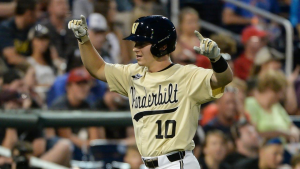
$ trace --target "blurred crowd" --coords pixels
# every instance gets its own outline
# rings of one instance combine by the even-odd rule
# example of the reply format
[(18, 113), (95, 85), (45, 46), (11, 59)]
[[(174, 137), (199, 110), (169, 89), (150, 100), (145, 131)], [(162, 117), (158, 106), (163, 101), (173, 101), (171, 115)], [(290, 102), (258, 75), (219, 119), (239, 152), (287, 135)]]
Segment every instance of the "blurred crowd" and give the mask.
[[(171, 55), (172, 62), (184, 65), (193, 64), (208, 69), (212, 68), (209, 59), (195, 52), (192, 48), (200, 43), (193, 30), (199, 30), (204, 37), (210, 38), (216, 42), (234, 73), (234, 80), (226, 87), (223, 97), (213, 102), (203, 105), (201, 109), (198, 129), (194, 139), (196, 145), (194, 153), (203, 169), (278, 169), (300, 169), (300, 124), (291, 120), (290, 115), (300, 115), (300, 58), (300, 2), (296, 0), (238, 0), (289, 20), (294, 28), (292, 74), (287, 76), (284, 71), (286, 51), (285, 30), (281, 25), (229, 3), (219, 0), (180, 0), (177, 30), (178, 36), (176, 49)], [(86, 15), (91, 42), (106, 62), (124, 64), (135, 63), (135, 56), (132, 51), (133, 43), (121, 40), (130, 33), (132, 24), (138, 17), (155, 14), (170, 17), (172, 0), (0, 0), (0, 105), (2, 110), (23, 109), (28, 110), (33, 109), (52, 110), (58, 113), (62, 110), (90, 110), (107, 112), (120, 111), (129, 111), (128, 98), (109, 91), (107, 84), (91, 77), (82, 64), (76, 38), (71, 30), (67, 29), (68, 20), (79, 19), (81, 14)], [(0, 167), (15, 168), (28, 165), (28, 157), (34, 156), (44, 160), (69, 167), (77, 165), (76, 161), (116, 161), (114, 168), (121, 168), (127, 163), (134, 169), (138, 169), (143, 163), (136, 147), (133, 126), (128, 127), (44, 128), (29, 129), (25, 128), (0, 128), (0, 142), (2, 146), (12, 150), (12, 158), (0, 157)], [(241, 39), (236, 39), (228, 35), (201, 28), (199, 18), (239, 35)]]

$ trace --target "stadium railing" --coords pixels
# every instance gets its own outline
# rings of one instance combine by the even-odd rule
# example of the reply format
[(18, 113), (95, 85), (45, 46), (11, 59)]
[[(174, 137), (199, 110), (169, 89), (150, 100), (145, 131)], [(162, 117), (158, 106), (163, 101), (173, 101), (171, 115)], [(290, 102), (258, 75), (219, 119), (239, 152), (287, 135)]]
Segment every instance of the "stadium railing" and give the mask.
[[(45, 127), (77, 127), (100, 126), (132, 126), (132, 118), (130, 112), (113, 112), (91, 111), (61, 111), (39, 110), (0, 110), (0, 127), (26, 128)], [(290, 116), (291, 120), (300, 128), (300, 116), (294, 115), (296, 116)]]

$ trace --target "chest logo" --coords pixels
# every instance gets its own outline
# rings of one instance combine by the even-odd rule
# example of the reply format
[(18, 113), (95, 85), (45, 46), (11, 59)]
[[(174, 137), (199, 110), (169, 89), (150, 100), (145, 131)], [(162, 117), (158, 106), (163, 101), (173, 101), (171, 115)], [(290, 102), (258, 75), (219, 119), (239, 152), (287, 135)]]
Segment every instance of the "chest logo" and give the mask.
[(141, 78), (143, 76), (139, 74), (135, 74), (137, 75), (130, 76), (134, 79), (132, 80), (137, 80)]
[(130, 90), (131, 98), (131, 107), (134, 108), (138, 109), (151, 107), (152, 106), (157, 106), (161, 105), (177, 103), (178, 101), (177, 95), (178, 89), (178, 85), (176, 84), (171, 84), (171, 83), (164, 89), (163, 90), (161, 85), (158, 86), (158, 91), (153, 93), (154, 92), (146, 92), (146, 88), (145, 90), (145, 94), (139, 95), (136, 91), (135, 87), (131, 86)]

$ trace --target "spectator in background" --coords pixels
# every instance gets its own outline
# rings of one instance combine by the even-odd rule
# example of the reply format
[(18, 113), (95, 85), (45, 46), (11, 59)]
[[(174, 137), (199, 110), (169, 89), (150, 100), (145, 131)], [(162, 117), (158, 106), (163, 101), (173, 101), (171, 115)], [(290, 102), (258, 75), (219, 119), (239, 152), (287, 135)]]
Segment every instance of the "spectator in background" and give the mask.
[[(244, 28), (252, 23), (252, 20), (256, 20), (256, 24), (257, 24), (257, 20), (261, 20), (258, 15), (257, 17), (251, 12), (245, 9), (241, 8), (240, 8), (229, 2), (226, 2), (225, 5), (223, 12), (223, 16), (222, 21), (223, 19), (223, 24), (227, 26), (227, 28), (237, 33), (241, 33)], [(266, 0), (262, 1), (252, 0), (241, 0), (240, 2), (246, 3), (248, 5), (256, 7), (267, 11), (275, 14), (279, 14), (280, 10), (279, 11), (279, 6), (277, 0)]]
[(22, 0), (18, 0), (17, 3), (15, 13), (16, 16), (5, 21), (0, 24), (0, 40), (1, 38), (0, 48), (2, 55), (10, 67), (11, 66), (15, 66), (20, 69), (24, 71), (28, 68), (28, 64), (25, 57), (29, 55), (29, 42), (27, 39), (28, 32), (31, 26), (35, 23), (36, 19), (36, 0), (28, 0), (26, 1)]
[(45, 94), (49, 88), (53, 83), (56, 77), (56, 74), (59, 68), (59, 66), (54, 66), (54, 58), (52, 57), (52, 53), (50, 49), (49, 39), (50, 37), (48, 28), (39, 24), (38, 24), (30, 30), (28, 38), (29, 38), (32, 52), (32, 56), (27, 58), (28, 63), (32, 66), (27, 72), (26, 74), (25, 81), (29, 87), (32, 87), (35, 91), (39, 93), (41, 97), (45, 100)]
[(74, 51), (74, 48), (77, 48), (77, 43), (74, 36), (73, 35), (71, 30), (67, 29), (67, 24), (68, 22), (67, 17), (69, 10), (68, 0), (49, 0), (48, 8), (49, 18), (49, 19), (41, 23), (44, 25), (49, 29), (50, 39), (50, 44), (54, 46), (56, 48), (58, 57), (64, 59), (68, 60), (67, 56)]
[(72, 18), (76, 19), (80, 19), (80, 17), (81, 15), (88, 16), (92, 13), (93, 13), (94, 9), (94, 3), (93, 5), (94, 0), (74, 0), (73, 5), (72, 14)]
[(280, 137), (286, 140), (294, 142), (299, 142), (299, 131), (297, 127), (293, 124), (286, 111), (279, 102), (284, 95), (284, 91), (287, 85), (286, 77), (281, 71), (269, 70), (258, 77), (257, 86), (257, 90), (253, 97), (249, 97), (246, 99), (245, 106), (246, 110), (249, 112), (251, 121), (256, 128), (260, 135), (265, 138)]
[[(230, 128), (236, 121), (237, 112), (236, 107), (235, 97), (237, 92), (235, 88), (231, 87), (226, 87), (223, 95), (220, 99), (216, 100), (217, 112), (214, 118), (206, 124), (203, 128), (205, 132), (206, 133), (212, 130), (218, 129), (219, 130), (223, 132), (228, 136), (230, 136), (231, 135)], [(203, 112), (210, 114), (215, 112)]]
[(227, 151), (227, 146), (226, 148), (227, 141), (226, 136), (220, 131), (216, 130), (214, 131), (210, 131), (206, 136), (203, 148), (203, 157), (200, 157), (199, 161), (201, 168), (202, 169), (230, 169), (230, 166), (227, 164), (222, 162), (224, 159), (226, 155)]
[[(40, 97), (33, 91), (27, 86), (22, 77), (20, 72), (14, 69), (10, 69), (4, 73), (2, 79), (3, 77), (3, 81), (2, 90), (15, 91), (24, 95), (22, 96), (28, 98), (26, 99), (22, 102), (24, 104), (22, 108), (26, 109), (33, 108), (41, 108), (43, 104)], [(2, 95), (5, 96), (5, 94)]]
[(266, 140), (262, 144), (259, 149), (259, 154), (258, 158), (251, 159), (247, 159), (243, 160), (236, 164), (234, 168), (237, 169), (276, 169), (280, 166), (282, 159), (283, 161), (283, 156), (284, 150), (282, 141), (278, 138), (274, 138)]
[(111, 56), (108, 49), (105, 45), (105, 43), (107, 43), (106, 35), (108, 30), (107, 22), (103, 15), (102, 15), (98, 13), (91, 13), (88, 19), (89, 31), (90, 40), (91, 42), (94, 46), (98, 53), (102, 56), (103, 56), (104, 61), (108, 63), (118, 63), (119, 61), (119, 56), (117, 55), (113, 55)]
[(106, 35), (107, 43), (104, 44), (103, 48), (108, 51), (111, 57), (114, 58), (118, 58), (117, 64), (118, 63), (122, 63), (126, 64), (130, 62), (131, 60), (130, 55), (130, 51), (127, 45), (123, 40), (123, 36), (121, 30), (116, 29), (116, 23), (117, 5), (115, 1), (116, 0), (98, 0), (94, 2), (94, 11), (95, 13), (99, 13), (105, 17), (107, 22), (108, 27), (108, 31)]
[(37, 22), (39, 23), (45, 21), (43, 20), (47, 20), (48, 16), (47, 7), (48, 9), (48, 0), (38, 0), (37, 3)]
[(298, 155), (293, 156), (291, 162), (292, 169), (300, 169), (300, 154), (296, 154)]
[[(72, 70), (69, 75), (66, 86), (67, 93), (54, 101), (50, 109), (55, 110), (89, 110), (92, 108), (91, 103), (87, 102), (86, 99), (89, 93), (91, 86), (91, 77), (85, 68), (78, 68)], [(73, 155), (73, 159), (82, 160), (83, 153), (81, 150), (82, 147), (89, 147), (89, 140), (96, 139), (98, 138), (98, 133), (95, 132), (97, 128), (93, 127), (89, 127), (87, 130), (80, 128), (58, 128), (56, 132), (53, 128), (47, 128), (47, 137), (55, 139), (56, 134), (60, 137), (68, 139), (75, 145), (75, 149)], [(84, 138), (79, 135), (81, 132), (87, 134), (88, 138)]]
[(267, 33), (268, 32), (262, 31), (252, 26), (245, 28), (242, 33), (242, 38), (241, 40), (244, 45), (245, 50), (244, 51), (234, 62), (234, 75), (241, 79), (245, 80), (249, 77), (250, 73), (250, 71), (252, 68), (255, 57), (257, 53), (262, 47), (266, 45), (266, 41)]
[(133, 0), (134, 4), (133, 13), (132, 23), (137, 19), (143, 16), (152, 15), (160, 15), (167, 16), (166, 8), (161, 4), (160, 4), (159, 0)]
[(17, 5), (16, 1), (12, 0), (6, 0), (4, 1), (2, 0), (0, 4), (0, 21), (4, 19), (8, 18), (14, 15), (15, 13), (16, 3)]
[(125, 162), (129, 164), (131, 169), (140, 169), (140, 167), (143, 163), (141, 156), (139, 153), (139, 152), (136, 146), (128, 146), (127, 149), (124, 159), (124, 163)]
[(266, 47), (262, 47), (256, 54), (254, 61), (253, 71), (252, 72), (251, 76), (256, 76), (265, 72), (271, 69), (276, 70), (281, 70), (282, 68), (282, 64), (281, 62), (284, 58), (283, 54), (280, 53), (274, 49)]
[[(33, 155), (47, 161), (57, 163), (62, 165), (69, 166), (69, 162), (71, 155), (71, 144), (65, 140), (61, 140), (54, 145), (50, 147), (46, 144), (47, 142), (43, 134), (43, 129), (39, 128), (26, 129), (26, 128), (17, 128), (19, 129), (11, 128), (5, 128), (5, 134), (0, 138), (0, 142), (2, 146), (7, 148), (12, 149), (15, 144), (19, 141), (26, 141), (31, 143), (33, 148)], [(4, 110), (21, 109), (29, 109), (26, 105), (26, 101), (30, 99), (28, 96), (26, 97), (25, 93), (20, 93), (14, 90), (5, 90), (0, 93), (1, 100), (4, 106)], [(2, 130), (3, 132), (3, 127)]]
[(210, 62), (208, 58), (202, 55), (196, 53), (193, 47), (200, 43), (198, 38), (195, 36), (194, 31), (200, 29), (198, 22), (199, 20), (198, 12), (192, 8), (185, 8), (181, 10), (179, 17), (179, 33), (180, 35), (177, 41), (176, 49), (175, 50), (172, 54), (172, 59), (175, 63), (184, 64), (182, 65), (191, 64), (195, 64), (200, 67), (207, 68), (211, 68), (211, 66)]
[[(250, 80), (255, 82), (257, 80), (257, 76), (263, 74), (269, 70), (281, 70), (282, 68), (282, 64), (281, 62), (284, 58), (284, 56), (280, 53), (274, 49), (265, 47), (264, 47), (259, 50), (259, 51), (256, 56), (254, 61), (254, 65), (252, 73), (253, 74), (249, 80), (250, 82)], [(287, 78), (287, 84), (286, 88), (284, 92), (284, 97), (280, 100), (283, 104), (284, 102), (284, 107), (288, 113), (289, 114), (296, 114), (298, 106), (297, 103), (296, 93), (295, 88), (295, 83), (299, 75), (300, 66), (297, 66), (292, 74), (288, 77)]]
[(91, 104), (85, 101), (89, 93), (91, 85), (91, 78), (87, 71), (83, 68), (76, 68), (71, 71), (68, 77), (66, 87), (67, 91), (66, 95), (61, 96), (61, 97), (54, 101), (52, 107), (51, 105), (51, 109), (72, 110), (80, 109), (82, 110), (86, 110), (91, 109)]
[[(73, 55), (71, 55), (69, 60), (67, 64), (67, 73), (64, 74), (59, 76), (55, 79), (55, 81), (49, 90), (47, 94), (47, 103), (48, 107), (52, 106), (54, 100), (55, 100), (61, 96), (66, 94), (67, 78), (68, 80), (69, 72), (70, 70), (81, 67), (85, 69), (83, 66), (82, 60), (81, 59), (79, 50), (75, 50)], [(107, 90), (107, 85), (106, 83), (99, 80), (94, 80), (92, 84), (91, 91), (90, 89), (89, 95), (86, 100), (89, 102), (94, 104), (100, 100), (102, 100)]]
[(259, 137), (255, 127), (246, 121), (240, 121), (231, 127), (231, 134), (234, 140), (234, 141), (236, 148), (235, 152), (228, 154), (225, 159), (224, 162), (232, 166), (236, 164), (240, 161), (249, 158), (257, 158), (258, 156), (259, 141)]

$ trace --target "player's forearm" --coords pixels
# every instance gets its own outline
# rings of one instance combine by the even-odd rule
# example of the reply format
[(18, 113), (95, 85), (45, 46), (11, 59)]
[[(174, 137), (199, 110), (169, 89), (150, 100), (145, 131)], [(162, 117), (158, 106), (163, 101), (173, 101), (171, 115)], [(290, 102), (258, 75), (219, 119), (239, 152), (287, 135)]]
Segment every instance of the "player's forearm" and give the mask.
[(214, 71), (215, 80), (214, 78), (212, 81), (211, 87), (212, 86), (214, 88), (224, 87), (225, 86), (231, 82), (233, 78), (233, 74), (231, 69), (228, 65), (228, 67), (224, 72), (220, 73), (218, 73)]
[(101, 56), (98, 53), (91, 43), (92, 42), (88, 41), (83, 44), (80, 44), (79, 42), (79, 47), (81, 56), (83, 63), (86, 68), (90, 73), (94, 77), (99, 79), (99, 77), (97, 75), (99, 70), (105, 66), (105, 63)]

